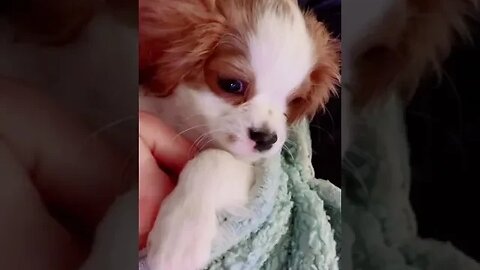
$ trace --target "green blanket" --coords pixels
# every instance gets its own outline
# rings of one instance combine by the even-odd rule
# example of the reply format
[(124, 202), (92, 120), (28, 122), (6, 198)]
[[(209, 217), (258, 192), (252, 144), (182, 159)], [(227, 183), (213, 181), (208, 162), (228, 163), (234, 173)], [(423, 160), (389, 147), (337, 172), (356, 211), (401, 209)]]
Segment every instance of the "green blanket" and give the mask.
[[(307, 122), (304, 121), (291, 130), (290, 141), (287, 145), (288, 149), (282, 152), (280, 177), (268, 168), (275, 168), (274, 161), (260, 171), (265, 172), (258, 188), (265, 190), (277, 189), (271, 202), (261, 200), (260, 206), (256, 211), (257, 215), (254, 219), (264, 221), (256, 227), (249, 227), (253, 230), (227, 251), (217, 255), (209, 269), (266, 269), (270, 270), (279, 269), (338, 269), (338, 254), (341, 248), (336, 243), (340, 241), (341, 233), (340, 190), (328, 181), (315, 179), (311, 161), (311, 144)], [(271, 212), (262, 212), (257, 210), (267, 208), (272, 201), (273, 205)], [(244, 224), (239, 223), (241, 228)]]
[[(214, 242), (211, 259), (211, 263), (207, 269), (227, 269), (236, 270), (244, 269), (249, 270), (266, 269), (270, 270), (281, 269), (303, 270), (310, 269), (334, 270), (338, 269), (338, 255), (340, 251), (340, 245), (336, 245), (341, 240), (341, 195), (340, 190), (328, 181), (315, 179), (311, 162), (311, 143), (307, 121), (303, 121), (292, 129), (287, 145), (288, 149), (283, 151), (281, 155), (266, 162), (256, 165), (256, 183), (252, 190), (251, 201), (248, 207), (253, 214), (248, 218), (241, 218), (224, 214), (219, 214), (220, 230), (219, 236)], [(147, 269), (142, 259), (139, 269)]]
[[(343, 214), (342, 270), (364, 269), (373, 270), (458, 270), (480, 270), (480, 265), (450, 244), (432, 239), (423, 239), (418, 236), (415, 217), (409, 201), (410, 183), (410, 176), (409, 155), (405, 124), (403, 116), (403, 104), (393, 95), (384, 105), (356, 114), (355, 124), (351, 130), (354, 134), (352, 143), (345, 155), (343, 165)], [(445, 212), (445, 218), (454, 218), (451, 213)]]

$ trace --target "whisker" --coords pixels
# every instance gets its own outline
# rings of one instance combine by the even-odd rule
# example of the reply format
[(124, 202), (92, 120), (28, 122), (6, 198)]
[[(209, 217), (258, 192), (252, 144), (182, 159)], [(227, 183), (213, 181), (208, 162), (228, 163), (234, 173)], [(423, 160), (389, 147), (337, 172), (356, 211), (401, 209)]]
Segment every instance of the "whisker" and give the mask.
[(293, 162), (294, 158), (293, 155), (290, 150), (287, 146), (283, 145), (282, 148), (283, 149), (289, 154)]
[(86, 137), (84, 142), (85, 144), (89, 142), (88, 141), (94, 138), (100, 134), (118, 125), (128, 121), (131, 120), (135, 120), (136, 118), (136, 116), (129, 116), (116, 120), (115, 120), (105, 125), (94, 131)]
[(202, 151), (207, 147), (210, 142), (214, 141), (214, 139), (211, 139), (209, 140), (205, 143), (203, 145), (200, 149), (199, 151), (201, 152)]
[(207, 127), (209, 125), (203, 124), (201, 125), (197, 125), (186, 129), (178, 133), (172, 138), (172, 142), (176, 140), (179, 137), (187, 132), (192, 130), (195, 129), (203, 127)]
[(458, 90), (457, 87), (453, 81), (453, 80), (449, 74), (449, 73), (444, 70), (442, 72), (448, 83), (452, 92), (457, 103), (457, 114), (459, 126), (459, 131), (463, 130), (462, 124), (463, 122), (462, 104), (462, 100), (461, 98)]
[(209, 132), (209, 134), (205, 134), (200, 140), (198, 140), (197, 144), (197, 148), (198, 152), (201, 152), (206, 145), (203, 143), (206, 141), (212, 140), (211, 137), (208, 136), (212, 134), (212, 132)]
[(321, 131), (325, 132), (329, 137), (330, 140), (333, 141), (335, 140), (333, 135), (324, 128), (318, 125), (312, 124), (309, 126), (316, 128), (317, 128)]
[(288, 138), (286, 140), (287, 143), (294, 144), (294, 141)]
[(198, 141), (202, 139), (203, 136), (207, 136), (203, 134), (201, 135), (197, 138), (195, 140), (192, 144), (189, 149), (189, 157), (192, 158), (194, 157), (194, 153), (196, 153), (195, 148)]
[(185, 117), (184, 120), (188, 120), (194, 117), (202, 117), (205, 115), (199, 114), (192, 114), (192, 115)]
[(295, 142), (289, 139), (286, 139), (285, 143), (286, 144), (282, 145), (288, 148), (288, 145), (287, 144), (291, 145), (295, 145)]
[(133, 152), (125, 158), (121, 171), (121, 177), (120, 181), (127, 181), (131, 180), (127, 177), (129, 177), (128, 173), (129, 166), (130, 168), (136, 159), (137, 153), (136, 151), (134, 152)]
[(348, 171), (352, 172), (356, 170), (356, 169), (355, 165), (351, 162), (349, 158), (344, 158), (342, 162), (344, 164), (342, 164), (344, 168)]
[[(202, 140), (203, 142), (206, 138), (208, 141), (209, 137), (208, 136), (213, 134), (217, 132), (225, 132), (225, 130), (223, 129), (216, 129), (202, 134), (195, 140), (189, 150), (189, 154), (191, 158), (192, 157), (194, 156), (194, 152), (197, 148), (198, 151), (196, 152), (200, 152), (202, 150), (200, 146), (202, 145)], [(207, 145), (203, 145), (203, 149), (205, 146)]]
[(325, 107), (325, 111), (329, 116), (329, 117), (332, 127), (335, 126), (334, 118), (333, 117), (331, 113), (328, 109), (329, 108)]

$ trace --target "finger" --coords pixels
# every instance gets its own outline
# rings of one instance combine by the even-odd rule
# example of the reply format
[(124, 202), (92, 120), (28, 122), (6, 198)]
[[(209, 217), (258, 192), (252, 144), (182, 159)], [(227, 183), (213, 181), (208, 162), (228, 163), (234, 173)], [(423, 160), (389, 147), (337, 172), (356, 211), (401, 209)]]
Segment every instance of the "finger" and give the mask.
[(76, 222), (68, 222), (72, 230), (79, 230), (92, 233), (95, 227), (116, 195), (127, 187), (122, 169), (124, 166), (123, 155), (114, 151), (100, 140), (90, 139), (91, 132), (68, 111), (63, 110), (57, 103), (45, 96), (40, 91), (24, 86), (19, 83), (0, 78), (0, 129), (1, 139), (5, 139), (23, 166), (36, 176), (33, 183), (45, 202), (60, 212), (67, 213)]
[(191, 157), (191, 153), (193, 150), (192, 144), (179, 135), (173, 130), (167, 126), (158, 118), (146, 112), (139, 112), (139, 136), (140, 136), (159, 164), (178, 174)]
[(141, 139), (139, 139), (139, 248), (143, 248), (149, 233), (153, 226), (161, 203), (166, 196), (174, 189), (174, 182), (163, 172), (159, 169), (156, 162), (149, 149)]

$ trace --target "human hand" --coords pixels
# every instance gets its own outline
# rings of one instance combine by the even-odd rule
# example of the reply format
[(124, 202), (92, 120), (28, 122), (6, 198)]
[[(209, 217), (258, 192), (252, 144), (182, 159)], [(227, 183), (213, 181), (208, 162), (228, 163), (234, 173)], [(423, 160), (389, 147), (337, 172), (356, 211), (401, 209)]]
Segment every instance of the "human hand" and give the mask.
[(141, 249), (145, 246), (148, 235), (152, 228), (159, 210), (162, 201), (173, 189), (175, 185), (175, 179), (178, 175), (191, 156), (192, 150), (192, 145), (182, 137), (176, 134), (174, 130), (165, 125), (160, 119), (146, 112), (140, 112), (139, 115), (139, 248)]
[(124, 157), (101, 140), (93, 138), (91, 130), (42, 91), (15, 80), (0, 76), (0, 182), (2, 186), (0, 193), (0, 260), (4, 269), (45, 269), (52, 270), (75, 269), (88, 257), (88, 247), (94, 235), (97, 225), (104, 217), (107, 210), (117, 195), (123, 193), (132, 182), (123, 172)]

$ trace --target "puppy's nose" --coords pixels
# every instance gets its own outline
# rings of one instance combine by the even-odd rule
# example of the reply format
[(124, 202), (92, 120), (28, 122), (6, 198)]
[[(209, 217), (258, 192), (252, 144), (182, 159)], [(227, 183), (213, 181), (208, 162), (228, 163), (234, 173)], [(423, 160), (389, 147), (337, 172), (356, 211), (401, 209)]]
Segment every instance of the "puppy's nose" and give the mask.
[(277, 140), (277, 134), (266, 129), (256, 129), (250, 128), (249, 131), (249, 135), (250, 139), (256, 143), (255, 145), (255, 149), (261, 152), (269, 150)]

